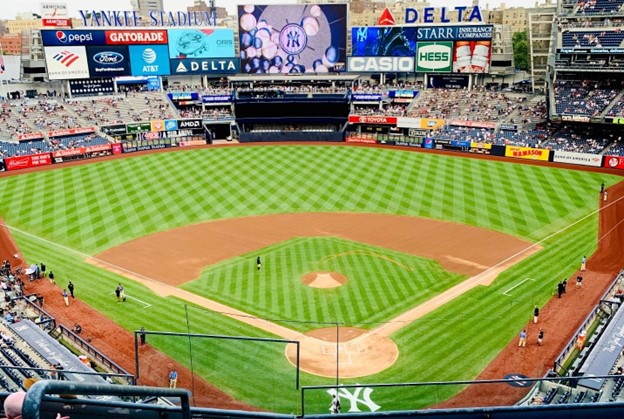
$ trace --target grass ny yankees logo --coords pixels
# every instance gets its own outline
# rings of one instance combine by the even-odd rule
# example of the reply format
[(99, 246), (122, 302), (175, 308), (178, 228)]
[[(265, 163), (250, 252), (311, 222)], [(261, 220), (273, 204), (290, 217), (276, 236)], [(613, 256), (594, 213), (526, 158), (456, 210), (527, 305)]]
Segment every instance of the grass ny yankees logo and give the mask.
[[(331, 389), (327, 391), (331, 396), (338, 395), (339, 399), (346, 399), (349, 401), (350, 405), (348, 412), (353, 413), (361, 412), (358, 406), (360, 403), (366, 406), (371, 412), (375, 412), (381, 408), (381, 407), (371, 400), (371, 394), (374, 390), (369, 387), (357, 387), (353, 389), (353, 393), (349, 393), (349, 389), (341, 388), (337, 392), (336, 389)], [(361, 399), (359, 393), (363, 393)]]

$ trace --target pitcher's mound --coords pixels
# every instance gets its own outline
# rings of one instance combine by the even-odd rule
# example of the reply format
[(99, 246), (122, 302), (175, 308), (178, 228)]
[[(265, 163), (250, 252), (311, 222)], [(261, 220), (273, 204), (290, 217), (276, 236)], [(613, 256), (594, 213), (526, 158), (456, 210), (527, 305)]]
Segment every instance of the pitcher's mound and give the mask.
[(348, 281), (347, 277), (339, 273), (333, 272), (311, 272), (306, 274), (302, 277), (302, 281), (305, 285), (316, 288), (335, 288), (344, 285)]
[[(368, 376), (382, 371), (392, 366), (398, 357), (399, 351), (395, 343), (387, 337), (358, 328), (342, 327), (338, 328), (338, 337), (336, 327), (329, 327), (306, 332), (300, 340), (300, 369), (308, 373), (325, 377), (335, 377), (339, 367), (339, 378), (352, 378)], [(287, 357), (291, 364), (296, 365), (297, 357), (295, 344), (288, 344), (285, 351)], [(335, 352), (338, 351), (338, 358)]]

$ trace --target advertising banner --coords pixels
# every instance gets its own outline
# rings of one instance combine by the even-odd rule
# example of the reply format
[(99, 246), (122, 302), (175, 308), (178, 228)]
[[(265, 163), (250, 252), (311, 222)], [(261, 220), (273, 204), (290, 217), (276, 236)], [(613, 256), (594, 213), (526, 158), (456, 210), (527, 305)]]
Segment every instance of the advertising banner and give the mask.
[(165, 131), (177, 131), (178, 129), (178, 124), (177, 120), (166, 120), (164, 121)]
[(553, 162), (561, 163), (565, 163), (579, 165), (597, 167), (601, 167), (602, 163), (602, 156), (594, 154), (578, 153), (574, 152), (558, 151), (554, 151)]
[(22, 169), (26, 168), (50, 165), (52, 161), (50, 153), (42, 153), (25, 156), (13, 157), (5, 158), (5, 167), (7, 171)]
[(120, 125), (115, 125), (102, 127), (102, 130), (105, 134), (110, 135), (123, 135), (127, 133), (126, 129), (126, 125), (122, 124), (118, 124)]
[(562, 54), (572, 54), (576, 55), (583, 54), (602, 54), (607, 55), (620, 54), (624, 54), (624, 48), (615, 47), (617, 48), (567, 48), (557, 49), (557, 53)]
[(154, 121), (150, 121), (150, 128), (152, 132), (165, 131), (165, 121), (163, 120), (152, 120)]
[(118, 143), (114, 143), (113, 145), (112, 143), (112, 151), (113, 155), (115, 155), (122, 154), (123, 150), (122, 148), (122, 144)]
[(98, 152), (107, 151), (111, 150), (112, 146), (111, 144), (101, 144), (99, 145), (89, 146), (66, 150), (59, 150), (52, 153), (54, 158), (63, 157), (67, 157)]
[(615, 124), (624, 124), (624, 117), (606, 117), (605, 120), (605, 122)]
[(356, 143), (371, 144), (375, 144), (378, 142), (377, 141), (374, 135), (366, 134), (356, 134), (358, 133), (350, 135), (344, 140), (348, 143)]
[(406, 89), (401, 89), (397, 90), (390, 90), (388, 93), (388, 97), (394, 99), (407, 99), (410, 101), (418, 95), (418, 90)]
[(427, 78), (427, 87), (430, 88), (462, 89), (466, 88), (467, 89), (469, 85), (469, 75), (453, 75), (447, 74), (439, 75), (429, 75)]
[(235, 57), (234, 30), (227, 28), (207, 28), (203, 29), (168, 29), (169, 47), (169, 56), (171, 59), (200, 58), (226, 58)]
[(247, 73), (303, 73), (312, 71), (321, 73), (344, 67), (346, 56), (347, 4), (298, 4), (296, 5), (250, 5), (238, 6), (239, 42), (240, 49), (241, 71)]
[(457, 41), (468, 40), (491, 40), (493, 33), (493, 25), (471, 25), (469, 26), (449, 26), (427, 27), (426, 26), (418, 27), (417, 32), (417, 41), (428, 41), (451, 40)]
[(377, 116), (364, 116), (350, 115), (348, 121), (352, 124), (373, 124), (392, 125), (396, 125), (397, 121), (397, 117)]
[(68, 8), (66, 3), (52, 2), (42, 2), (40, 5), (40, 10), (42, 21), (42, 25), (45, 27), (67, 27), (71, 26), (69, 17), (68, 16)]
[(413, 72), (415, 65), (415, 58), (413, 57), (348, 57), (347, 62), (347, 70), (350, 72), (371, 73), (388, 72)]
[(40, 5), (41, 18), (68, 18), (68, 8), (67, 3), (53, 2), (41, 2)]
[(357, 93), (356, 93), (352, 93), (352, 100), (355, 102), (378, 102), (382, 100), (382, 95), (380, 94)]
[(563, 121), (582, 122), (590, 122), (591, 118), (589, 116), (579, 115), (562, 115), (562, 119)]
[(49, 80), (53, 80), (78, 79), (89, 78), (89, 69), (86, 50), (85, 46), (72, 46), (68, 47), (44, 47), (45, 59)]
[(453, 58), (453, 72), (460, 73), (489, 73), (490, 65), (491, 45), (491, 41), (460, 41), (455, 43)]
[(43, 18), (42, 21), (42, 26), (47, 27), (70, 27), (71, 25), (71, 20), (68, 18)]
[(202, 102), (205, 103), (228, 103), (232, 101), (232, 97), (229, 95), (203, 95), (202, 98)]
[(128, 48), (124, 46), (109, 46), (105, 47), (87, 47), (87, 53), (90, 76), (91, 78), (104, 77), (110, 77), (127, 76), (131, 75), (130, 62)]
[(100, 45), (166, 45), (168, 42), (167, 30), (156, 30), (134, 29), (129, 30), (105, 30), (105, 42)]
[(169, 62), (169, 56), (168, 47), (165, 45), (148, 45), (144, 46), (138, 45), (129, 45), (129, 50), (131, 66), (131, 71), (133, 76), (146, 76), (169, 75), (170, 73)]
[(365, 27), (352, 27), (352, 42), (351, 55), (363, 57), (372, 56), (391, 56), (414, 57), (416, 49), (416, 43), (417, 27), (388, 26), (384, 27)]
[(45, 138), (43, 133), (29, 133), (27, 134), (20, 134), (17, 136), (19, 141), (33, 140), (37, 140)]
[(74, 135), (89, 134), (94, 133), (96, 129), (92, 127), (88, 127), (86, 128), (67, 129), (61, 130), (49, 131), (48, 134), (49, 137), (54, 137)]
[(213, 74), (234, 74), (239, 73), (239, 58), (190, 58), (188, 59), (180, 59), (170, 60), (171, 73), (172, 75)]
[(177, 120), (178, 128), (179, 130), (190, 129), (199, 129), (203, 127), (203, 121), (200, 119), (184, 119), (182, 120)]
[(127, 133), (147, 132), (151, 131), (151, 123), (149, 122), (142, 122), (140, 123), (134, 123), (126, 124), (126, 129)]
[(416, 72), (438, 72), (442, 73), (446, 72), (450, 73), (452, 69), (453, 47), (453, 42), (445, 41), (438, 42), (418, 42), (417, 49)]
[(61, 30), (51, 29), (42, 29), (41, 32), (42, 42), (43, 46), (76, 46), (99, 45), (106, 45), (104, 30), (71, 30), (65, 29)]
[(143, 132), (139, 134), (138, 135), (138, 139), (145, 141), (152, 141), (160, 139), (163, 137), (162, 132)]
[(495, 129), (496, 127), (496, 123), (492, 122), (483, 122), (471, 121), (457, 120), (453, 120), (449, 122), (449, 125), (454, 126), (471, 127), (476, 128)]
[(411, 128), (427, 130), (436, 130), (442, 128), (445, 124), (445, 120), (441, 119), (429, 118), (420, 118), (398, 117), (397, 120), (397, 127), (402, 128)]
[(624, 169), (624, 157), (620, 156), (605, 156), (604, 161), (604, 167), (616, 169)]
[(172, 101), (195, 101), (199, 100), (199, 94), (196, 92), (171, 92), (166, 94)]
[(492, 144), (488, 143), (476, 142), (471, 142), (470, 145), (471, 148), (478, 149), (484, 149), (488, 150), (492, 148)]
[(550, 150), (546, 149), (532, 148), (527, 147), (511, 146), (506, 146), (505, 152), (505, 156), (508, 157), (545, 161), (549, 161)]

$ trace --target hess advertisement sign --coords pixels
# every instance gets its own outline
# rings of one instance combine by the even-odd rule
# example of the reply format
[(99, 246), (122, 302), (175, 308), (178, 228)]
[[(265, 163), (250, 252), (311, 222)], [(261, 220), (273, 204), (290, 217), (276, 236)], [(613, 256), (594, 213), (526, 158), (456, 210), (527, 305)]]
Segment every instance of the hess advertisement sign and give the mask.
[(416, 72), (451, 72), (452, 68), (453, 46), (453, 42), (443, 41), (445, 42), (418, 42), (417, 50)]

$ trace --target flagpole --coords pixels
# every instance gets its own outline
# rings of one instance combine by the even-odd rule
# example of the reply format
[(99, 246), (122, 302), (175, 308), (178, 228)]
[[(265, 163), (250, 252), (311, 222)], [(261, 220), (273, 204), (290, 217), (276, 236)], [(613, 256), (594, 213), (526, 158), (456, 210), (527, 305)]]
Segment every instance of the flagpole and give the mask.
[(8, 88), (5, 88), (4, 84), (6, 69), (6, 65), (4, 61), (4, 53), (1, 42), (0, 43), (0, 61), (1, 65), (0, 70), (0, 94), (4, 99), (4, 101), (8, 102), (7, 91)]

